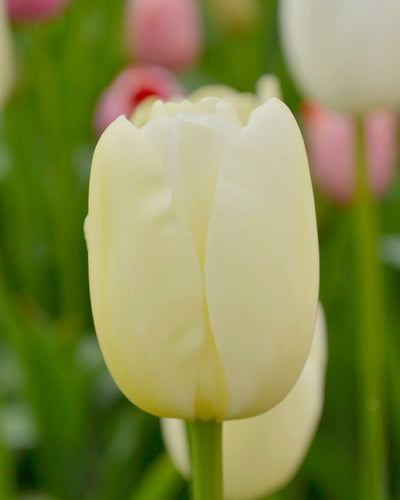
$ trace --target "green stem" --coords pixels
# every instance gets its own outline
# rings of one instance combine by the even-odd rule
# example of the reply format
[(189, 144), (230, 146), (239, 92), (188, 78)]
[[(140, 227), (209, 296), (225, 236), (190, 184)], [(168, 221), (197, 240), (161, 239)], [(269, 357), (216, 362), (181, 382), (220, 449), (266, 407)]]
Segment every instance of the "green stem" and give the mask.
[(377, 253), (377, 241), (379, 233), (377, 208), (369, 185), (362, 122), (358, 118), (356, 137), (356, 181), (355, 220), (356, 256), (358, 271), (357, 281), (359, 288), (357, 293), (358, 301), (359, 332), (357, 344), (358, 356), (357, 362), (358, 370), (359, 430), (359, 438), (360, 500), (374, 499), (378, 500), (386, 498), (385, 464), (384, 451), (385, 446), (383, 416), (383, 391), (382, 374), (384, 350), (384, 338), (382, 272)]
[(223, 500), (222, 466), (222, 424), (213, 421), (207, 422), (200, 421), (186, 422), (192, 468), (192, 492), (193, 500)]

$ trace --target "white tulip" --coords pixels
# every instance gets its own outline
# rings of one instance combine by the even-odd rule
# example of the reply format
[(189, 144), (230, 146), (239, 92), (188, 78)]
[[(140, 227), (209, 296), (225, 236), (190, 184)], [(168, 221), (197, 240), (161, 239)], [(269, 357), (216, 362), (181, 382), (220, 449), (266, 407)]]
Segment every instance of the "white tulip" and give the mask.
[[(223, 465), (225, 498), (233, 500), (258, 498), (272, 493), (281, 488), (292, 479), (301, 464), (313, 438), (320, 418), (323, 404), (324, 379), (326, 360), (326, 342), (325, 321), (321, 307), (317, 319), (311, 352), (304, 368), (295, 386), (282, 402), (270, 411), (256, 417), (223, 423)], [(180, 420), (172, 419), (163, 419), (161, 423), (165, 443), (170, 456), (180, 472), (186, 477), (190, 476), (190, 471), (184, 423)]]
[(319, 272), (316, 221), (308, 164), (303, 141), (295, 120), (288, 108), (279, 99), (272, 99), (252, 112), (247, 123), (243, 126), (230, 104), (216, 98), (207, 98), (195, 103), (154, 103), (149, 113), (152, 120), (140, 129), (121, 116), (104, 133), (97, 146), (92, 165), (89, 194), (89, 212), (86, 233), (88, 246), (90, 291), (95, 327), (103, 354), (114, 380), (127, 397), (139, 407), (158, 416), (219, 421), (257, 415), (278, 404), (293, 386), (303, 367), (310, 348), (317, 306)]
[(397, 107), (400, 103), (400, 0), (281, 0), (280, 7), (281, 35), (289, 66), (300, 89), (306, 96), (334, 109), (356, 113), (362, 113), (377, 107)]

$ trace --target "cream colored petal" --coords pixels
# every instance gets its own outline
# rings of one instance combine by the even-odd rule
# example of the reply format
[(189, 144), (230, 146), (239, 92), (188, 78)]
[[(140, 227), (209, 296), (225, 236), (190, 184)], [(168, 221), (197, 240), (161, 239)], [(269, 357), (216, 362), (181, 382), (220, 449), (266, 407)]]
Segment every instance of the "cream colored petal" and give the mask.
[(227, 86), (221, 85), (211, 85), (202, 87), (190, 95), (190, 100), (196, 102), (207, 97), (214, 96), (224, 101), (234, 108), (241, 124), (247, 124), (250, 115), (254, 108), (258, 106), (260, 103), (259, 99), (251, 93), (240, 93)]
[[(295, 386), (280, 404), (264, 414), (248, 419), (224, 422), (223, 432), (224, 497), (230, 500), (253, 499), (270, 494), (282, 487), (293, 477), (305, 456), (315, 432), (320, 418), (323, 402), (323, 392), (326, 357), (325, 347), (326, 343), (325, 325), (321, 317), (322, 309), (320, 307), (311, 352), (306, 364)], [(167, 449), (179, 471), (187, 478), (190, 474), (190, 466), (183, 422), (179, 420), (163, 419), (161, 423), (164, 441)]]
[(319, 272), (318, 244), (314, 204), (307, 159), (302, 138), (294, 118), (286, 106), (277, 99), (272, 99), (253, 112), (248, 126), (244, 129), (220, 169), (207, 240), (205, 269), (206, 289), (211, 326), (220, 358), (227, 378), (231, 401), (228, 418), (239, 418), (257, 415), (277, 405), (293, 386), (303, 367), (310, 347), (317, 307)]
[[(192, 111), (196, 113), (204, 113), (208, 114), (213, 115), (227, 122), (231, 122), (241, 126), (241, 121), (236, 109), (232, 102), (229, 99), (225, 101), (214, 96), (210, 96), (204, 98), (197, 102), (193, 103)], [(226, 128), (223, 124), (220, 125)]]
[(191, 101), (196, 102), (202, 99), (210, 96), (214, 96), (223, 99), (229, 98), (231, 96), (237, 94), (237, 91), (230, 87), (225, 85), (216, 84), (214, 85), (206, 85), (199, 88), (191, 93), (189, 97)]
[[(199, 264), (203, 270), (205, 255), (205, 246), (209, 222), (219, 168), (228, 149), (242, 129), (233, 123), (220, 118), (218, 108), (213, 100), (207, 103), (212, 103), (216, 117), (205, 113), (183, 112), (170, 120), (149, 123), (143, 130), (143, 134), (158, 148), (165, 159), (166, 168), (172, 189), (172, 204), (182, 220), (196, 247)], [(204, 305), (203, 314), (206, 328), (205, 340), (196, 396), (196, 416), (205, 419), (215, 418), (224, 419), (229, 403), (229, 397), (225, 378), (215, 345), (213, 335), (209, 326), (206, 298), (204, 294)], [(208, 104), (202, 101), (204, 106)]]
[(210, 95), (199, 100), (193, 101), (185, 100), (177, 102), (168, 102), (156, 101), (154, 104), (149, 117), (149, 121), (162, 117), (173, 117), (185, 112), (197, 113), (202, 115), (205, 114), (217, 116), (229, 122), (240, 124), (240, 122), (234, 108), (227, 102), (225, 102), (215, 96)]
[(0, 106), (3, 105), (10, 92), (14, 79), (14, 67), (13, 54), (11, 42), (11, 36), (8, 24), (3, 0), (0, 0)]
[(166, 102), (160, 100), (156, 100), (153, 104), (149, 113), (148, 120), (146, 121), (151, 121), (160, 118), (164, 118), (171, 117), (183, 111), (192, 107), (192, 104), (189, 100), (186, 99), (175, 102), (176, 101)]
[(141, 103), (137, 106), (132, 115), (130, 119), (133, 125), (139, 128), (146, 124), (149, 120), (150, 113), (152, 109), (154, 104), (158, 100), (153, 96), (149, 96), (141, 101)]
[[(168, 122), (167, 141), (164, 154), (168, 175), (172, 188), (172, 203), (182, 219), (196, 246), (200, 263), (203, 268), (205, 254), (205, 247), (209, 223), (219, 169), (228, 149), (240, 134), (241, 128), (235, 124), (204, 113), (197, 113), (187, 112), (181, 114)], [(152, 134), (154, 140), (159, 141), (159, 135)]]
[(325, 366), (327, 361), (327, 350), (326, 321), (324, 312), (323, 308), (321, 304), (319, 304), (318, 309), (315, 327), (315, 333), (313, 339), (312, 348), (309, 356), (309, 360), (312, 360), (320, 366)]
[(104, 133), (96, 149), (91, 172), (89, 200), (89, 211), (86, 234), (88, 244), (90, 288), (93, 314), (100, 345), (108, 367), (118, 386), (132, 402), (148, 412), (161, 416), (171, 416), (188, 419), (194, 418), (197, 380), (201, 362), (205, 331), (203, 314), (204, 298), (204, 286), (195, 248), (182, 222), (171, 205), (171, 192), (160, 153), (149, 143), (143, 130), (138, 130), (121, 116)]
[(185, 423), (181, 420), (177, 419), (161, 419), (160, 422), (163, 440), (167, 451), (171, 459), (178, 471), (182, 474), (184, 478), (189, 479), (191, 468), (186, 435)]
[(275, 75), (271, 74), (266, 74), (268, 75), (264, 75), (258, 79), (256, 86), (257, 95), (262, 103), (273, 97), (281, 99), (282, 92), (281, 91), (279, 79)]
[(248, 123), (249, 117), (251, 113), (260, 103), (259, 99), (255, 95), (248, 93), (239, 93), (231, 97), (228, 101), (234, 108), (242, 124), (245, 125)]

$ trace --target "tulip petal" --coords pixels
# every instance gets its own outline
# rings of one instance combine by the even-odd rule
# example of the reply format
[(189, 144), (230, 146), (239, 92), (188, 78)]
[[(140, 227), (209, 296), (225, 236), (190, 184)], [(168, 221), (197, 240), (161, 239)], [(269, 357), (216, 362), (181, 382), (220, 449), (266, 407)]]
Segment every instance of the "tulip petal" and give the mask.
[[(148, 124), (143, 131), (164, 154), (166, 161), (166, 168), (172, 189), (172, 204), (182, 220), (196, 247), (200, 267), (203, 269), (205, 256), (205, 246), (219, 168), (229, 147), (241, 131), (241, 127), (233, 122), (222, 119), (219, 115), (223, 112), (218, 105), (214, 110), (215, 115), (187, 111), (179, 114), (171, 120), (159, 120)], [(206, 299), (204, 294), (203, 315), (206, 327), (201, 365), (196, 395), (196, 416), (204, 419), (217, 418), (222, 420), (225, 416), (229, 405), (229, 397), (226, 381), (209, 322)], [(210, 101), (204, 103), (209, 109)], [(230, 106), (226, 111), (229, 115)]]
[(201, 100), (203, 100), (207, 96), (214, 96), (230, 104), (234, 109), (241, 123), (246, 125), (251, 111), (261, 103), (258, 98), (258, 97), (250, 93), (240, 93), (229, 87), (224, 85), (208, 85), (210, 86), (205, 86), (193, 92), (190, 96), (190, 100), (196, 103)]
[(249, 123), (244, 129), (220, 169), (207, 240), (205, 268), (206, 290), (211, 325), (217, 348), (226, 376), (231, 398), (228, 418), (242, 418), (262, 413), (277, 404), (293, 386), (305, 362), (311, 343), (317, 307), (318, 293), (318, 242), (313, 197), (305, 148), (296, 122), (287, 107), (277, 99), (272, 99), (252, 112)]
[[(224, 428), (224, 475), (226, 479), (225, 498), (238, 499), (259, 498), (267, 494), (271, 494), (283, 487), (291, 480), (299, 468), (310, 445), (320, 418), (322, 408), (324, 379), (321, 367), (316, 363), (312, 361), (306, 364), (296, 385), (281, 403), (264, 414), (249, 419), (229, 421)], [(243, 458), (248, 456), (246, 474), (243, 473)]]
[(204, 113), (197, 113), (185, 112), (168, 121), (163, 122), (168, 129), (164, 134), (154, 132), (155, 126), (162, 126), (151, 123), (148, 127), (150, 137), (159, 148), (162, 134), (164, 137), (166, 165), (168, 176), (172, 189), (172, 204), (185, 224), (186, 229), (191, 235), (197, 249), (201, 268), (205, 258), (205, 247), (209, 223), (219, 169), (230, 145), (241, 132), (241, 127), (235, 124)]
[(146, 138), (146, 134), (122, 117), (114, 122), (102, 136), (96, 150), (91, 173), (87, 232), (90, 286), (93, 314), (100, 345), (110, 372), (119, 387), (131, 401), (143, 409), (156, 415), (168, 415), (186, 419), (193, 419), (198, 377), (200, 369), (206, 327), (203, 319), (204, 296), (203, 280), (194, 245), (182, 222), (171, 205), (171, 191), (160, 154)]

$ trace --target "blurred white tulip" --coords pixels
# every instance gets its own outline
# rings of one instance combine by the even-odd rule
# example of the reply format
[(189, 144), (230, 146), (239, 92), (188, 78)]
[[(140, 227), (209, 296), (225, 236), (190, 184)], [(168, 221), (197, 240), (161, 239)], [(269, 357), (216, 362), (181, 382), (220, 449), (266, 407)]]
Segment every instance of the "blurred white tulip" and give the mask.
[(306, 97), (338, 110), (356, 113), (362, 113), (376, 108), (400, 106), (400, 4), (399, 0), (280, 0), (280, 21), (281, 35), (289, 66), (300, 89)]

